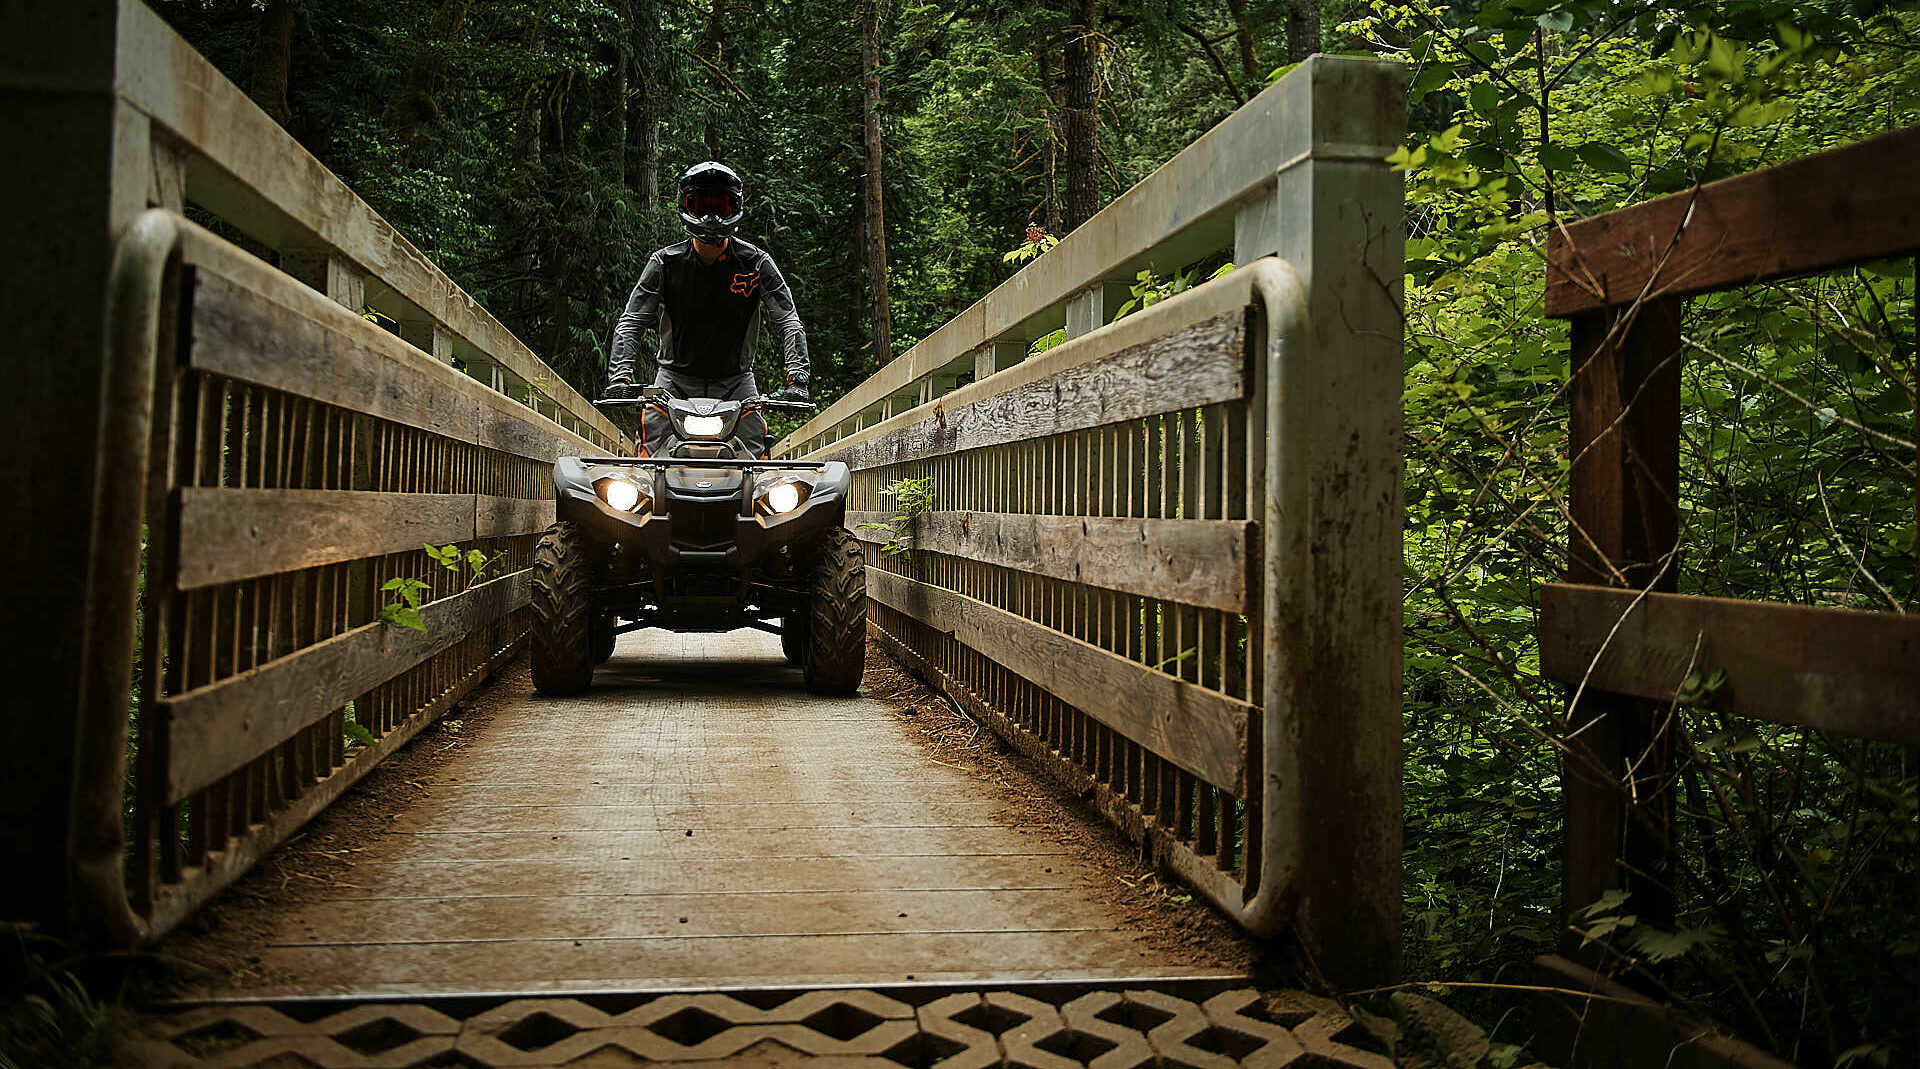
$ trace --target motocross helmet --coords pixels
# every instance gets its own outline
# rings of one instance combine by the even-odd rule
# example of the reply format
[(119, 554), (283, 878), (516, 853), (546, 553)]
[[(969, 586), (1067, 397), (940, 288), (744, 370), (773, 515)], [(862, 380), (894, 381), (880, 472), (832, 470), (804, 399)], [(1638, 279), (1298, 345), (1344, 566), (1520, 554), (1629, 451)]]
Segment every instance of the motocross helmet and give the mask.
[(744, 214), (744, 186), (738, 174), (720, 162), (706, 161), (689, 168), (679, 181), (678, 208), (686, 235), (708, 244), (719, 245), (734, 234)]

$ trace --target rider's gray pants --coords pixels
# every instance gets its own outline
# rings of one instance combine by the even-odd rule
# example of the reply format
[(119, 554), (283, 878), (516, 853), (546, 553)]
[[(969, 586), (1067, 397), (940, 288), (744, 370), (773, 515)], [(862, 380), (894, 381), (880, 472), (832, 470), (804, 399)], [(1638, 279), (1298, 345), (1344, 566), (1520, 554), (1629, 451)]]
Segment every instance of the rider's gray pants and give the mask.
[[(760, 395), (752, 372), (712, 379), (706, 379), (670, 371), (663, 368), (658, 371), (653, 385), (665, 389), (672, 398), (710, 398), (722, 400), (746, 400)], [(671, 429), (670, 421), (664, 408), (648, 405), (641, 409), (641, 434), (643, 455), (652, 455), (660, 449)], [(735, 432), (754, 457), (763, 457), (766, 451), (766, 424), (763, 416), (758, 411), (742, 414)]]

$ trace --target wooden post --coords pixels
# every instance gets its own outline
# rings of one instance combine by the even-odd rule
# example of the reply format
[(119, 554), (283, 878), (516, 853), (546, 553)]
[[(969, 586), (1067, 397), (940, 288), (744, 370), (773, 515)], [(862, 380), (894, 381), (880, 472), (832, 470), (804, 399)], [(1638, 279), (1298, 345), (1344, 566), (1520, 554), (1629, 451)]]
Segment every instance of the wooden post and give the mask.
[(358, 314), (365, 309), (365, 277), (352, 262), (333, 254), (303, 250), (288, 253), (282, 257), (282, 266), (284, 270)]
[[(1676, 590), (1677, 508), (1682, 301), (1665, 299), (1628, 310), (1586, 313), (1572, 319), (1571, 449), (1569, 582), (1661, 591)], [(1673, 810), (1671, 741), (1662, 704), (1588, 690), (1568, 712), (1566, 727), (1570, 752), (1563, 757), (1566, 818), (1563, 907), (1569, 916), (1614, 887), (1630, 890), (1632, 912), (1654, 924), (1671, 924), (1674, 910), (1669, 852)], [(1567, 952), (1578, 952), (1582, 939), (1569, 931), (1562, 941)]]
[(1023, 341), (994, 341), (974, 351), (974, 381), (980, 381), (1023, 360), (1027, 354), (1028, 344)]
[(452, 365), (454, 360), (455, 340), (451, 332), (431, 318), (402, 318), (399, 323), (401, 337), (416, 347), (432, 356), (441, 363)]
[(1284, 258), (1305, 285), (1305, 326), (1283, 340), (1281, 324), (1265, 324), (1264, 504), (1261, 513), (1266, 577), (1260, 636), (1264, 649), (1260, 768), (1248, 771), (1261, 790), (1257, 819), (1264, 869), (1292, 887), (1294, 937), (1329, 980), (1348, 989), (1390, 982), (1400, 971), (1402, 734), (1401, 713), (1401, 455), (1403, 180), (1381, 161), (1403, 137), (1405, 114), (1404, 75), (1400, 68), (1315, 56), (1263, 94), (1276, 128), (1296, 141), (1277, 154), (1278, 168), (1255, 195), (1241, 201), (1234, 222), (1236, 262), (1244, 266), (1268, 254)]
[(1107, 322), (1107, 310), (1104, 299), (1104, 286), (1096, 284), (1075, 294), (1067, 301), (1065, 327), (1066, 337), (1073, 338), (1088, 333)]
[(118, 5), (114, 0), (73, 0), (63, 4), (0, 4), (0, 124), (22, 150), (0, 172), (0, 192), (18, 213), (10, 225), (0, 309), (8, 356), (9, 412), (0, 423), (0, 445), (12, 459), (0, 481), (9, 506), (0, 522), (0, 543), (7, 561), (0, 591), (12, 619), (32, 636), (0, 645), (9, 737), (0, 762), (0, 857), (6, 857), (11, 878), (0, 880), (0, 918), (59, 923), (68, 900), (65, 863), (84, 632), (89, 588), (88, 550), (101, 429), (101, 380), (106, 343), (105, 305), (112, 244), (155, 189), (149, 120), (115, 97)]

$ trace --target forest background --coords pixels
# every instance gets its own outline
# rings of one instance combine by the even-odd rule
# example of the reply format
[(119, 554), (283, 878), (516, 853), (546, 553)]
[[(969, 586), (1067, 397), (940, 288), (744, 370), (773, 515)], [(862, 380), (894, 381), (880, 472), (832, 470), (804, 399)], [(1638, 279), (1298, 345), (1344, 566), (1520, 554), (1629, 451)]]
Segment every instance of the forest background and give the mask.
[[(1567, 331), (1541, 314), (1544, 238), (1553, 225), (1920, 122), (1920, 14), (1886, 0), (1422, 0), (1042, 0), (924, 4), (906, 0), (152, 0), (157, 11), (582, 393), (597, 396), (613, 321), (649, 252), (680, 235), (669, 201), (679, 171), (706, 157), (731, 163), (748, 183), (747, 237), (773, 251), (793, 286), (813, 344), (816, 397), (828, 402), (968, 305), (1311, 52), (1347, 52), (1405, 60), (1412, 80), (1408, 143), (1393, 161), (1407, 174), (1406, 374), (1406, 976), (1444, 987), (1493, 1031), (1487, 1065), (1511, 1064), (1524, 1040), (1529, 959), (1560, 942), (1558, 727), (1565, 699), (1537, 673), (1536, 590), (1565, 569)], [(1656, 922), (1619, 895), (1585, 906), (1572, 923), (1624, 977), (1701, 1009), (1800, 1065), (1912, 1065), (1920, 1053), (1920, 753), (1725, 718), (1712, 711), (1710, 675), (1676, 696), (1678, 915)], [(1902, 261), (1693, 300), (1685, 322), (1681, 590), (1904, 612), (1916, 608), (1914, 263)], [(1135, 287), (1141, 303), (1165, 296), (1220, 266), (1165, 264)]]

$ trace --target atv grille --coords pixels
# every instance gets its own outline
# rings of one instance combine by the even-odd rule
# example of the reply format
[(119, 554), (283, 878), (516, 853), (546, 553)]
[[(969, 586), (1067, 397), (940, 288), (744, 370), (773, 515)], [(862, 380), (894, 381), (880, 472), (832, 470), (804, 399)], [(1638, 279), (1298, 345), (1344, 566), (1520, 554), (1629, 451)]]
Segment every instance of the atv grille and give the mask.
[(676, 503), (672, 518), (672, 542), (676, 547), (713, 550), (732, 544), (738, 509), (731, 497), (724, 504), (718, 507), (688, 507), (684, 502)]

